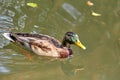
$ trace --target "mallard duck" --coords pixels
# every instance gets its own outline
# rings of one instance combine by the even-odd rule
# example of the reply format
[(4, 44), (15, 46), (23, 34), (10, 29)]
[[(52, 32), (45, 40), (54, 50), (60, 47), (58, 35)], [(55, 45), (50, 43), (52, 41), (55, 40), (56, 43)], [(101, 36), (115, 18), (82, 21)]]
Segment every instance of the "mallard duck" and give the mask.
[(75, 44), (76, 45), (84, 50), (87, 48), (80, 42), (80, 41), (77, 34), (73, 32), (69, 32), (65, 33), (65, 35), (63, 39), (62, 43), (53, 37), (46, 35), (40, 34), (24, 33), (15, 33), (12, 32), (8, 33), (3, 33), (3, 36), (12, 42), (16, 44), (21, 45), (21, 46), (30, 50), (34, 53), (38, 54), (36, 55), (47, 56), (61, 58), (65, 58), (70, 56), (71, 54), (72, 56), (72, 50), (70, 46), (71, 44)]

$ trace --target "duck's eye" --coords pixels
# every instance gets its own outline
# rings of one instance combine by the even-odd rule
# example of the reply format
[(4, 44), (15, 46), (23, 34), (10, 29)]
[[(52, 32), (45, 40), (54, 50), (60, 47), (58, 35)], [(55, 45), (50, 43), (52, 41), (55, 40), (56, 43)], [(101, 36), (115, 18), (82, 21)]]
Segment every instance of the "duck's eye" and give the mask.
[(71, 36), (73, 35), (68, 34), (70, 35), (66, 35), (70, 37)]

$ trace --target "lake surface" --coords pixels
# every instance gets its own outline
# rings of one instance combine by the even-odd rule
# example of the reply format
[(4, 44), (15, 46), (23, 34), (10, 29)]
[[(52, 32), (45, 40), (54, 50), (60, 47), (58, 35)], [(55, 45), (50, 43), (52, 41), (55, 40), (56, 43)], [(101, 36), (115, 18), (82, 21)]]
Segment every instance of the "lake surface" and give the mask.
[[(87, 49), (83, 50), (73, 45), (72, 47), (74, 54), (72, 58), (68, 59), (54, 59), (38, 56), (30, 52), (32, 60), (31, 60), (23, 54), (26, 52), (26, 51), (19, 47), (11, 43), (7, 40), (0, 34), (0, 80), (56, 80), (120, 80), (120, 0), (93, 0), (90, 2), (95, 4), (92, 6), (87, 4), (87, 0), (0, 0), (0, 33), (7, 32), (18, 32), (39, 33), (46, 34), (54, 37), (61, 41), (62, 41), (64, 35), (67, 31), (71, 31), (75, 32), (79, 35), (81, 42), (85, 45)], [(27, 3), (33, 3), (37, 4), (37, 7), (28, 6)], [(96, 13), (92, 15), (92, 12)]]

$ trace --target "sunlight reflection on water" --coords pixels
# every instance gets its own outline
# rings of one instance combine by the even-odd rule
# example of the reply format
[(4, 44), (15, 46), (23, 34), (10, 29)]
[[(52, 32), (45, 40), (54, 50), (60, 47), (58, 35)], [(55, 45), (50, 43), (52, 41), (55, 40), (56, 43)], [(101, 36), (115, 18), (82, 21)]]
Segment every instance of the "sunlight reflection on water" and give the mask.
[(11, 71), (5, 67), (0, 63), (0, 73), (9, 73)]

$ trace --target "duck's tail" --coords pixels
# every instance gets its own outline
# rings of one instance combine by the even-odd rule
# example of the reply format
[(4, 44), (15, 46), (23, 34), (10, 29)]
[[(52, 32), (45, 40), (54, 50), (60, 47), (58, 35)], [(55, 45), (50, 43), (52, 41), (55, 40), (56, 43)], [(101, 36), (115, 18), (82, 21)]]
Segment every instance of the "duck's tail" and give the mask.
[(15, 42), (16, 38), (15, 35), (14, 37), (12, 33), (3, 33), (2, 35), (7, 39), (13, 42)]

